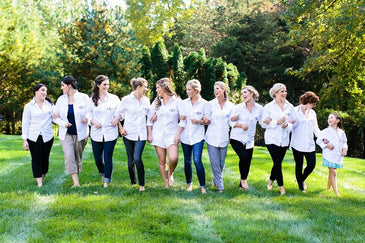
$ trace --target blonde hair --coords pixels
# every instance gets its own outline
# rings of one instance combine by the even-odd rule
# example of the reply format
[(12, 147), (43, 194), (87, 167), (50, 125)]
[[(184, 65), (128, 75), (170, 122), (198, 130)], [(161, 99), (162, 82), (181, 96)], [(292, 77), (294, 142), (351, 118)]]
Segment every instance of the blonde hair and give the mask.
[(198, 91), (199, 94), (201, 90), (201, 85), (200, 81), (196, 79), (193, 79), (187, 82), (186, 86), (190, 85), (194, 90)]
[(259, 93), (258, 92), (254, 87), (250, 85), (245, 85), (247, 86), (244, 86), (241, 90), (247, 89), (249, 92), (253, 94), (253, 97), (255, 101), (258, 101), (259, 97)]
[(274, 99), (275, 98), (275, 94), (281, 90), (282, 88), (286, 88), (286, 86), (284, 84), (280, 83), (275, 83), (272, 88), (271, 88), (269, 92), (270, 96)]
[[(161, 89), (164, 90), (165, 93), (170, 96), (174, 96), (177, 97), (177, 95), (172, 86), (169, 78), (162, 78), (155, 83), (159, 85), (160, 85)], [(155, 99), (156, 109), (158, 109), (161, 105), (161, 101), (159, 96), (158, 95)]]
[(223, 89), (224, 89), (224, 98), (227, 100), (229, 100), (227, 89), (227, 88), (226, 84), (222, 81), (218, 81), (214, 83), (214, 86), (216, 86), (216, 85)]
[(130, 82), (133, 88), (133, 90), (136, 90), (138, 86), (143, 86), (143, 84), (148, 84), (147, 80), (143, 78), (139, 77), (140, 78), (132, 78)]

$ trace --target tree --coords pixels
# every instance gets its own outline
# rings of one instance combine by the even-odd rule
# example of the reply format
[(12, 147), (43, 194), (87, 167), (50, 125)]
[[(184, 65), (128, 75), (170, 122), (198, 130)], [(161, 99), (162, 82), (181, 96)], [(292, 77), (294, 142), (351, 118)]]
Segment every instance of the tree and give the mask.
[(175, 86), (175, 90), (178, 95), (182, 98), (186, 98), (187, 96), (185, 92), (185, 85), (187, 80), (185, 78), (184, 66), (182, 53), (180, 47), (176, 44), (174, 47), (172, 57), (172, 78), (174, 82)]
[[(56, 53), (59, 42), (56, 30), (53, 25), (44, 21), (45, 13), (41, 11), (43, 5), (36, 4), (32, 1), (24, 2), (20, 3), (16, 1), (5, 0), (0, 2), (0, 99), (1, 103), (0, 112), (3, 116), (4, 121), (4, 127), (1, 127), (1, 131), (12, 134), (20, 132), (20, 126), (17, 122), (21, 119), (22, 109), (27, 102), (33, 97), (32, 90), (35, 83), (39, 82), (43, 82), (48, 86), (54, 78), (52, 74), (59, 72), (60, 70)], [(52, 89), (48, 91), (52, 96)]]
[[(351, 117), (350, 128), (351, 132), (350, 137), (357, 139), (349, 144), (350, 150), (357, 150), (359, 141), (363, 141), (361, 146), (365, 145), (365, 100), (363, 92), (365, 85), (365, 68), (364, 64), (365, 58), (365, 36), (364, 32), (365, 22), (364, 14), (365, 16), (364, 0), (349, 1), (345, 0), (334, 1), (306, 0), (298, 1), (284, 1), (285, 10), (283, 17), (287, 24), (289, 29), (289, 34), (293, 45), (298, 45), (303, 53), (307, 56), (305, 64), (293, 71), (304, 80), (308, 78), (313, 72), (323, 73), (326, 79), (321, 90), (319, 108), (333, 109), (346, 112), (345, 116)], [(364, 147), (362, 147), (363, 155), (365, 157)]]
[(140, 47), (133, 39), (133, 33), (129, 27), (122, 10), (119, 8), (108, 8), (104, 5), (93, 5), (88, 7), (81, 17), (76, 19), (70, 24), (64, 25), (60, 30), (61, 39), (63, 43), (63, 51), (61, 54), (61, 59), (67, 74), (74, 76), (79, 81), (80, 90), (90, 92), (92, 86), (92, 82), (97, 75), (102, 74), (107, 75), (111, 81), (118, 81), (116, 82), (111, 82), (111, 90), (119, 96), (125, 95), (129, 90), (130, 85), (129, 82), (132, 77), (139, 76), (140, 65), (139, 62), (141, 56)]
[(152, 76), (151, 65), (151, 56), (149, 48), (145, 46), (143, 46), (142, 50), (141, 65), (141, 71), (142, 77), (146, 79), (146, 80), (150, 80)]
[(187, 7), (183, 0), (126, 0), (127, 10), (127, 17), (136, 33), (136, 35), (142, 44), (150, 47), (158, 41), (162, 41), (164, 35), (170, 35), (172, 26), (181, 19), (188, 18), (191, 16), (191, 11)]
[(253, 85), (259, 92), (263, 94), (262, 99), (266, 102), (270, 100), (268, 93), (273, 83), (280, 82), (285, 84), (289, 87), (296, 87), (289, 90), (288, 99), (292, 102), (297, 102), (297, 98), (303, 92), (301, 87), (306, 88), (308, 83), (305, 84), (297, 78), (286, 73), (287, 68), (299, 68), (303, 62), (303, 55), (294, 48), (286, 44), (287, 33), (285, 31), (285, 26), (280, 20), (280, 12), (277, 10), (269, 12), (254, 11), (250, 15), (246, 15), (236, 23), (232, 23), (227, 30), (227, 36), (221, 39), (213, 48), (213, 56), (217, 57), (221, 57), (227, 62), (233, 63), (239, 70), (247, 75), (247, 83)]
[[(151, 59), (152, 79), (152, 87), (154, 87), (157, 81), (162, 78), (169, 77), (168, 58), (168, 52), (163, 42), (162, 41), (158, 41), (153, 47), (151, 53)], [(153, 88), (151, 91), (151, 98), (154, 98), (156, 95), (155, 89)]]

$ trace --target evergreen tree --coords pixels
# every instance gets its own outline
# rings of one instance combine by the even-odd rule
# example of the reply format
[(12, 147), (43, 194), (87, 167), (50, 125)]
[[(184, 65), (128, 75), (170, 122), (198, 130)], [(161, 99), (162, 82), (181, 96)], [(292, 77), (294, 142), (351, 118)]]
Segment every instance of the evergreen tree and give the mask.
[(180, 47), (176, 44), (174, 47), (173, 51), (172, 60), (172, 69), (173, 79), (175, 86), (175, 90), (178, 95), (182, 98), (186, 98), (187, 96), (185, 90), (185, 86), (187, 81), (185, 78), (184, 66), (182, 53)]
[(152, 81), (151, 98), (153, 98), (156, 96), (156, 92), (154, 87), (156, 82), (160, 79), (169, 76), (168, 73), (168, 53), (164, 44), (162, 41), (158, 41), (153, 47), (151, 53), (151, 59), (152, 77)]

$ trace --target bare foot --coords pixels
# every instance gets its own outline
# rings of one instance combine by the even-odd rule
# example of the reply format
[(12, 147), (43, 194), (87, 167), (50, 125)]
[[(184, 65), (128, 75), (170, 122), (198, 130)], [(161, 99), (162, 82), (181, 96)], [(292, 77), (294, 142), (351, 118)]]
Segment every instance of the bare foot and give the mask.
[(247, 180), (241, 180), (241, 185), (243, 189), (248, 190), (249, 190), (249, 186), (248, 185)]
[(285, 195), (285, 190), (283, 186), (281, 186), (279, 187), (280, 193), (280, 195)]
[(305, 182), (303, 182), (303, 190), (306, 191), (307, 191), (307, 187)]
[(201, 188), (201, 192), (202, 194), (206, 194), (206, 188)]
[(145, 191), (145, 187), (144, 186), (140, 186), (139, 189), (140, 193), (141, 192)]
[(273, 186), (273, 182), (274, 181), (270, 180), (268, 185), (267, 186), (267, 190), (270, 190), (268, 191), (272, 190)]
[(104, 182), (104, 188), (108, 188), (109, 184), (110, 183)]
[(169, 175), (169, 186), (175, 185), (174, 184), (174, 178), (172, 173), (170, 177)]
[(190, 185), (187, 185), (187, 191), (192, 191), (192, 184), (188, 184)]
[(74, 185), (70, 187), (72, 188), (80, 187), (80, 184), (74, 184)]

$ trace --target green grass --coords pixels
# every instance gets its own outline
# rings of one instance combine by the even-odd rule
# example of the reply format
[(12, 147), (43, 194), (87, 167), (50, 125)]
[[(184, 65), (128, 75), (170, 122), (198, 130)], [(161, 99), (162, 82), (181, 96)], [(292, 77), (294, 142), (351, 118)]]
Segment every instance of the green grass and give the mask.
[(250, 191), (238, 190), (239, 175), (237, 158), (233, 150), (229, 148), (224, 171), (225, 192), (219, 193), (210, 187), (212, 176), (206, 149), (204, 150), (203, 159), (206, 171), (207, 195), (201, 195), (195, 171), (193, 193), (185, 190), (182, 152), (179, 156), (179, 162), (175, 175), (175, 186), (165, 190), (158, 169), (158, 163), (153, 147), (147, 144), (143, 156), (146, 172), (146, 191), (142, 193), (138, 192), (138, 186), (130, 186), (127, 168), (126, 157), (122, 140), (119, 138), (114, 154), (114, 168), (113, 179), (109, 188), (102, 188), (102, 183), (94, 163), (90, 143), (86, 147), (84, 154), (83, 171), (80, 175), (81, 188), (71, 189), (72, 182), (70, 177), (65, 175), (62, 148), (56, 138), (50, 157), (50, 169), (42, 188), (37, 188), (35, 181), (32, 177), (29, 152), (23, 151), (21, 136), (0, 135), (0, 242), (167, 242), (353, 242), (364, 242), (365, 235), (365, 160), (345, 157), (344, 168), (338, 169), (338, 184), (341, 197), (336, 197), (333, 192), (326, 190), (328, 169), (321, 165), (321, 155), (318, 154), (316, 169), (307, 180), (308, 194), (303, 194), (297, 189), (294, 172), (294, 161), (289, 150), (283, 164), (284, 181), (287, 194), (280, 197), (277, 185), (272, 191), (265, 190), (272, 163), (266, 148), (260, 147), (255, 148), (249, 178)]

